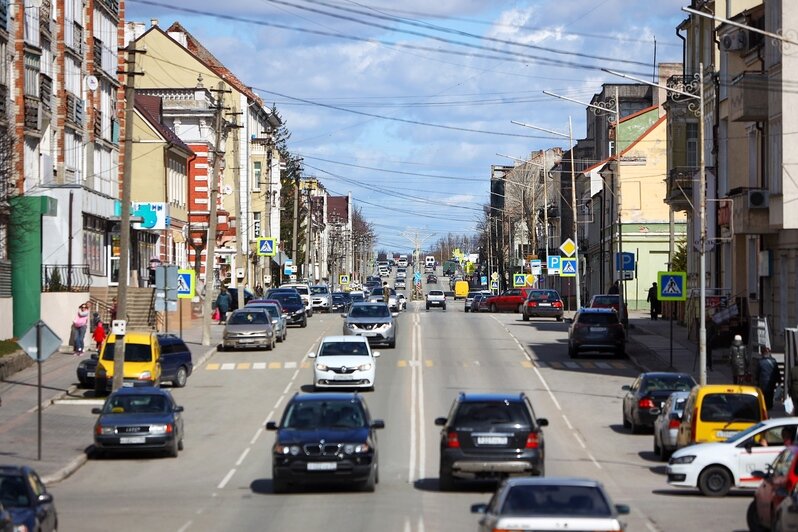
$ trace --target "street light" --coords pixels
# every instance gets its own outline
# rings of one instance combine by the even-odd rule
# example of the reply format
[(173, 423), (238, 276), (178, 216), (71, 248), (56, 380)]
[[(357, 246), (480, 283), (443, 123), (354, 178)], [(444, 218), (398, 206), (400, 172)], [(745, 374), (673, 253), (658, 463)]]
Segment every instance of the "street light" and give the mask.
[(576, 259), (575, 280), (576, 310), (580, 309), (581, 305), (579, 260), (578, 233), (576, 199), (576, 184), (574, 162), (574, 152), (575, 144), (573, 140), (572, 125), (571, 117), (569, 115), (569, 133), (567, 134), (533, 125), (515, 121), (511, 121), (511, 123), (555, 135), (569, 140), (571, 165), (571, 187), (572, 229), (574, 237), (574, 258)]
[(706, 255), (707, 233), (706, 206), (706, 181), (704, 151), (704, 97), (703, 62), (699, 62), (699, 70), (695, 77), (698, 87), (698, 95), (685, 91), (661, 85), (608, 69), (601, 70), (613, 75), (628, 79), (670, 92), (672, 94), (697, 101), (698, 105), (689, 105), (688, 107), (699, 119), (699, 137), (698, 141), (699, 161), (699, 224), (700, 229), (699, 248), (699, 313), (700, 317), (699, 334), (699, 384), (705, 385), (707, 381), (706, 367), (707, 361), (706, 316)]

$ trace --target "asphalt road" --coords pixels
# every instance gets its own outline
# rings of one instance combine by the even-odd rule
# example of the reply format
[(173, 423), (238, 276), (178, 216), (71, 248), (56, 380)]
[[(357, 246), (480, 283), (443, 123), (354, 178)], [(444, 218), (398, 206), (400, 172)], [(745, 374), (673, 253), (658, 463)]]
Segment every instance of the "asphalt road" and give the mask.
[(311, 371), (306, 355), (325, 334), (341, 334), (341, 317), (315, 313), (306, 329), (290, 328), (287, 342), (270, 351), (216, 353), (195, 371), (186, 388), (172, 390), (179, 404), (185, 405), (186, 447), (177, 459), (135, 455), (90, 461), (71, 477), (53, 487), (62, 530), (106, 531), (291, 530), (414, 532), (476, 529), (477, 517), (469, 513), (470, 504), (489, 500), (494, 484), (476, 483), (454, 493), (440, 493), (437, 488), (439, 429), (432, 424), (435, 417), (446, 415), (457, 391), (524, 391), (530, 395), (538, 416), (550, 419), (545, 431), (547, 476), (587, 476), (603, 481), (616, 502), (631, 505), (628, 530), (743, 530), (750, 492), (712, 500), (693, 492), (668, 489), (663, 466), (652, 453), (652, 435), (631, 435), (621, 427), (621, 386), (639, 372), (629, 360), (587, 358), (571, 363), (566, 352), (567, 324), (546, 320), (523, 322), (517, 314), (464, 314), (461, 300), (442, 311), (411, 302), (399, 319), (399, 335), (396, 349), (380, 348), (375, 390), (366, 394), (373, 416), (384, 419), (387, 427), (379, 434), (380, 482), (373, 494), (328, 487), (283, 495), (273, 495), (270, 481), (272, 434), (262, 430), (266, 420), (278, 419), (288, 398), (298, 391), (310, 391)]

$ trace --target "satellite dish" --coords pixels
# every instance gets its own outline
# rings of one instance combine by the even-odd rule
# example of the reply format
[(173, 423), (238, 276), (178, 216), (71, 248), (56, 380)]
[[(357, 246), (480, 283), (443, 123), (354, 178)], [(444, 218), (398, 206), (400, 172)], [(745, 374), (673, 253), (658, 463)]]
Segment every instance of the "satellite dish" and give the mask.
[(88, 89), (89, 90), (93, 92), (97, 89), (99, 84), (97, 79), (94, 75), (90, 75), (85, 77), (85, 82)]
[(222, 189), (222, 193), (225, 195), (230, 195), (232, 192), (232, 186), (228, 184), (226, 185), (224, 185)]

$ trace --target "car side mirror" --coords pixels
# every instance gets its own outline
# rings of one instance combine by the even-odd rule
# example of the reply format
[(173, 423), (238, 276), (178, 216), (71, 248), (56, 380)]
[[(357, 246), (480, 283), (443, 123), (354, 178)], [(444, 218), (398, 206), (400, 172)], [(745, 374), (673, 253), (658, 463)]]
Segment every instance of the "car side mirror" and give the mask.
[(549, 422), (547, 418), (538, 418), (537, 420), (537, 424), (542, 427), (550, 425), (549, 424)]
[(314, 352), (309, 352), (307, 355), (308, 358), (316, 358), (316, 353)]
[(631, 386), (629, 385), (624, 385), (620, 388), (625, 391), (629, 391), (631, 390)]
[(769, 475), (765, 472), (760, 470), (753, 470), (750, 475), (754, 478), (763, 479), (767, 477)]
[(180, 413), (184, 412), (184, 407), (181, 405), (176, 405), (174, 409), (175, 414), (176, 413)]
[(342, 313), (339, 315), (343, 318), (346, 318), (347, 317), (347, 313)]
[(37, 499), (37, 503), (39, 504), (43, 504), (52, 503), (54, 499), (52, 494), (48, 492), (47, 492), (40, 494)]
[(381, 355), (382, 354), (378, 351), (374, 351), (372, 354), (373, 357), (376, 358), (380, 357)]
[(374, 420), (371, 424), (371, 428), (376, 429), (381, 429), (385, 428), (385, 424), (383, 420), (377, 419), (379, 420)]
[(102, 413), (102, 409), (100, 408), (94, 407), (96, 408), (92, 408), (91, 411), (92, 414), (100, 414)]
[(616, 512), (621, 515), (626, 515), (630, 513), (630, 508), (628, 505), (622, 504), (617, 504), (619, 505), (615, 505)]
[(482, 514), (486, 514), (488, 505), (484, 503), (478, 503), (476, 504), (472, 504), (470, 508), (471, 513)]
[(649, 409), (649, 414), (656, 416), (659, 416), (661, 413), (661, 409), (659, 408), (653, 408)]
[(443, 426), (446, 424), (447, 418), (443, 417), (437, 417), (434, 422), (436, 426)]
[(266, 430), (274, 431), (278, 429), (276, 422), (274, 421), (268, 421), (265, 426)]

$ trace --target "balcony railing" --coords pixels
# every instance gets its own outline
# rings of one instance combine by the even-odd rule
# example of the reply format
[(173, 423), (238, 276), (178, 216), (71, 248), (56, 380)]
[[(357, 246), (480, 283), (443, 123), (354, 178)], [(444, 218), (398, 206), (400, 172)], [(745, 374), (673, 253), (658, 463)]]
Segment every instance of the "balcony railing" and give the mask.
[(90, 274), (89, 266), (85, 264), (78, 265), (42, 265), (42, 292), (84, 292), (88, 291), (92, 283), (92, 278)]
[(95, 109), (94, 120), (94, 125), (93, 129), (95, 137), (95, 141), (103, 138), (102, 132), (103, 120), (103, 115), (101, 111)]
[(692, 198), (692, 189), (699, 169), (696, 167), (675, 167), (670, 170), (667, 183), (667, 203), (676, 205), (685, 204)]
[(24, 126), (29, 129), (38, 131), (40, 127), (40, 102), (37, 98), (26, 96), (24, 98)]

